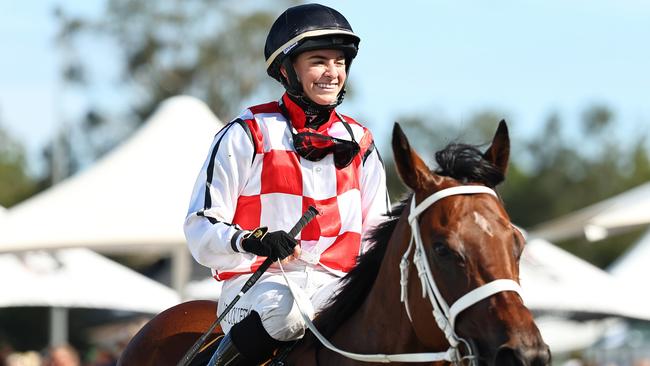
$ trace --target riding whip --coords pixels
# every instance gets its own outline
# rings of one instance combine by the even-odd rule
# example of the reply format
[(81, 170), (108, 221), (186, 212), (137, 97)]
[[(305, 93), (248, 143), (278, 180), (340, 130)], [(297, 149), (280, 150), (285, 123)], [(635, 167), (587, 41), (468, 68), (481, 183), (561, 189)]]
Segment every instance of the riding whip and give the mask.
[[(197, 352), (224, 317), (225, 317), (238, 301), (259, 279), (264, 272), (268, 269), (273, 262), (270, 258), (267, 258), (246, 282), (238, 294), (228, 305), (217, 319), (213, 323), (210, 327), (194, 344), (187, 352), (176, 366), (188, 366), (192, 359), (196, 356)], [(299, 220), (287, 234), (294, 239), (302, 229), (318, 214), (318, 210), (312, 206), (311, 205)]]

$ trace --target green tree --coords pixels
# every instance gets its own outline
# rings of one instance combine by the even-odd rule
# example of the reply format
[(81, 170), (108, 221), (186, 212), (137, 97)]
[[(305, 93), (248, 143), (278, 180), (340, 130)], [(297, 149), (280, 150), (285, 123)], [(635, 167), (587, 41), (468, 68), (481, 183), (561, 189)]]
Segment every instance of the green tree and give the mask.
[[(503, 191), (510, 212), (520, 225), (528, 227), (576, 210), (631, 188), (650, 179), (646, 137), (642, 134), (636, 135), (636, 141), (622, 143), (614, 132), (616, 126), (614, 113), (608, 107), (597, 105), (585, 110), (582, 121), (582, 137), (568, 137), (558, 114), (551, 114), (545, 123), (543, 132), (525, 143), (525, 149), (531, 163), (527, 167), (514, 156), (515, 169)], [(524, 172), (518, 172), (517, 168), (526, 168)]]
[[(521, 141), (511, 134), (511, 158), (506, 183), (498, 188), (513, 222), (527, 228), (582, 208), (645, 182), (650, 178), (650, 159), (648, 153), (646, 135), (638, 134), (633, 141), (621, 141), (616, 132), (616, 116), (610, 108), (602, 105), (594, 105), (584, 111), (580, 127), (581, 137), (571, 136), (560, 115), (552, 112), (545, 121), (541, 133)], [(485, 111), (472, 116), (464, 128), (454, 128), (446, 119), (431, 121), (416, 116), (399, 119), (415, 147), (426, 157), (430, 151), (443, 148), (448, 142), (457, 141), (474, 144), (489, 142), (502, 113)], [(565, 248), (601, 267), (607, 266), (641, 234), (639, 231), (598, 243), (589, 243), (581, 239), (558, 243)], [(406, 190), (395, 173), (392, 161), (386, 163), (390, 193), (395, 197)]]
[[(92, 156), (91, 160), (107, 151), (150, 115), (164, 99), (180, 94), (192, 95), (204, 100), (221, 119), (229, 119), (243, 107), (243, 103), (247, 98), (268, 93), (275, 84), (265, 73), (263, 49), (266, 33), (279, 10), (296, 1), (287, 0), (274, 2), (271, 8), (265, 8), (252, 1), (238, 1), (200, 0), (156, 2), (144, 0), (106, 0), (104, 12), (95, 18), (77, 15), (61, 7), (54, 11), (59, 24), (58, 43), (62, 61), (61, 69), (66, 93), (81, 99), (87, 106), (85, 112), (77, 116), (67, 116), (79, 128), (68, 137), (74, 140), (72, 157)], [(110, 78), (111, 65), (116, 68), (114, 78)], [(128, 106), (117, 113), (121, 106)]]
[(32, 177), (28, 174), (24, 151), (21, 145), (14, 140), (5, 130), (0, 123), (0, 206), (9, 207), (19, 202), (32, 195), (36, 190), (36, 184)]
[[(400, 125), (408, 137), (411, 144), (418, 152), (430, 167), (435, 168), (434, 153), (450, 143), (455, 142), (467, 143), (482, 146), (491, 141), (499, 121), (503, 118), (503, 113), (489, 110), (485, 110), (477, 113), (469, 118), (467, 122), (459, 125), (444, 117), (423, 117), (416, 115), (404, 116), (397, 119)], [(391, 154), (387, 154), (385, 166), (387, 177), (387, 185), (393, 201), (398, 200), (407, 190), (398, 176)]]

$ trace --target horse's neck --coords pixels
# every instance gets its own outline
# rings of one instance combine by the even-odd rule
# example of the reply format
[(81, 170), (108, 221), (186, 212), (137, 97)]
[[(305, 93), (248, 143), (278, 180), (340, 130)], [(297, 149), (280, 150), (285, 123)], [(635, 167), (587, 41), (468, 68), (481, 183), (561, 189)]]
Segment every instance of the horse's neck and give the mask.
[[(329, 340), (335, 345), (344, 351), (369, 354), (383, 354), (429, 352), (445, 350), (447, 345), (441, 332), (439, 338), (426, 345), (419, 341), (412, 327), (404, 306), (400, 301), (400, 281), (399, 264), (402, 256), (407, 247), (410, 233), (406, 220), (408, 213), (405, 213), (393, 232), (391, 240), (388, 246), (375, 282), (365, 301), (359, 308), (346, 322), (341, 325)], [(295, 349), (289, 360), (289, 365), (327, 365), (334, 364), (338, 366), (359, 365), (370, 365), (370, 364), (349, 359), (322, 348), (314, 355), (314, 347), (306, 347), (303, 343)], [(436, 327), (431, 316), (432, 328)], [(410, 280), (417, 281), (416, 276)], [(317, 357), (319, 363), (315, 363)]]
[[(409, 353), (434, 351), (421, 343), (414, 332), (404, 306), (400, 299), (400, 275), (399, 264), (402, 256), (407, 247), (410, 233), (406, 220), (407, 214), (397, 224), (387, 248), (378, 274), (374, 284), (366, 300), (355, 314), (344, 324), (339, 328), (333, 338), (334, 343), (350, 351), (362, 353)], [(441, 350), (447, 345), (441, 332), (441, 338), (438, 342)], [(337, 364), (347, 365), (347, 361), (337, 359)], [(436, 325), (431, 317), (432, 327)]]

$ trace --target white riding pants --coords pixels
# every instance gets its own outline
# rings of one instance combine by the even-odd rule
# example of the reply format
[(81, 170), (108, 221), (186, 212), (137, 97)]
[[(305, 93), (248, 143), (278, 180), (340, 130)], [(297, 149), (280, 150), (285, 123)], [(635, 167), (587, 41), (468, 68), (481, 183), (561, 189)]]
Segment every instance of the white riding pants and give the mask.
[[(304, 321), (282, 274), (276, 269), (270, 268), (242, 298), (235, 305), (221, 323), (224, 332), (228, 333), (233, 325), (245, 318), (252, 311), (256, 311), (260, 316), (263, 326), (272, 338), (281, 341), (299, 340), (304, 334), (307, 326)], [(311, 319), (327, 302), (337, 292), (340, 278), (330, 273), (315, 270), (310, 265), (300, 269), (294, 268), (289, 272), (284, 270), (291, 283), (301, 307)], [(218, 311), (219, 315), (237, 295), (251, 275), (240, 275), (240, 276), (224, 281), (218, 305)]]

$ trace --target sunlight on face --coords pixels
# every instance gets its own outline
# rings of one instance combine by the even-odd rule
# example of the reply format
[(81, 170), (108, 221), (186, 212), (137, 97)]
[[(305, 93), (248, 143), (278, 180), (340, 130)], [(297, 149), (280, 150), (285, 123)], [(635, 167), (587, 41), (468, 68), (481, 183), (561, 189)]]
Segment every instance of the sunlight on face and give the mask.
[(296, 73), (306, 96), (316, 103), (322, 105), (328, 105), (336, 103), (338, 95), (344, 85), (346, 78), (345, 56), (343, 52), (339, 50), (326, 50), (321, 50), (307, 51), (297, 56), (293, 64)]

